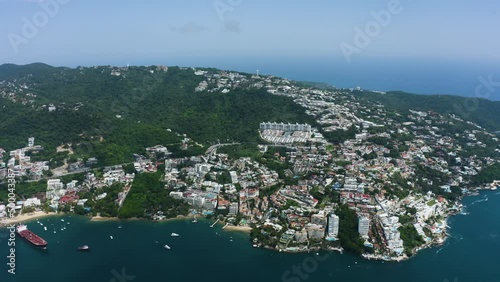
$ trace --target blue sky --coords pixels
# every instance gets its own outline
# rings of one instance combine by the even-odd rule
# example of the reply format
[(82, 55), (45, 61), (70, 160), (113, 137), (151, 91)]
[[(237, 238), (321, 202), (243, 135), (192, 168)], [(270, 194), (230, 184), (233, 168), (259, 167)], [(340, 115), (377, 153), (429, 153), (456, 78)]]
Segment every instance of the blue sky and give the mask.
[[(500, 62), (500, 38), (497, 33), (500, 22), (500, 2), (495, 0), (470, 1), (400, 0), (317, 0), (313, 1), (297, 0), (115, 0), (43, 0), (42, 3), (61, 2), (57, 12), (47, 16), (48, 21), (43, 24), (43, 14), (48, 15), (37, 0), (0, 0), (0, 63), (18, 63), (43, 62), (54, 65), (74, 66), (81, 65), (118, 65), (135, 64), (198, 65), (233, 68), (255, 68), (255, 62), (266, 64), (298, 66), (305, 60), (327, 63), (342, 68), (351, 69), (369, 62), (457, 62), (482, 64), (487, 62), (491, 64)], [(369, 38), (370, 42), (347, 60), (339, 46), (344, 43), (354, 46), (355, 28), (363, 30), (375, 20), (372, 12), (387, 11), (390, 1), (399, 1), (399, 13), (391, 15), (390, 22)], [(41, 22), (35, 32), (27, 37), (22, 34), (27, 22), (34, 24), (36, 15)]]

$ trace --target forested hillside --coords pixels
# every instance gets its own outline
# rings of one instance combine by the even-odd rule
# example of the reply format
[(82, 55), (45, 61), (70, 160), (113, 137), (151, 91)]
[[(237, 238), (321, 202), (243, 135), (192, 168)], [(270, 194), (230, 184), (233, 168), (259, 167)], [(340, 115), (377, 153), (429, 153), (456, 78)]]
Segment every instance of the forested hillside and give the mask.
[[(291, 98), (268, 93), (264, 84), (257, 85), (248, 74), (238, 74), (243, 82), (232, 81), (232, 86), (223, 91), (194, 90), (206, 78), (190, 68), (154, 66), (132, 67), (113, 67), (109, 66), (72, 68), (54, 67), (38, 63), (22, 66), (8, 64), (0, 66), (0, 146), (8, 150), (24, 146), (28, 137), (35, 136), (38, 143), (50, 151), (63, 144), (71, 144), (78, 157), (98, 157), (102, 164), (113, 164), (130, 160), (132, 153), (141, 151), (146, 147), (158, 144), (169, 145), (171, 150), (176, 151), (184, 138), (183, 134), (202, 145), (195, 148), (197, 152), (215, 142), (237, 141), (254, 143), (259, 141), (258, 129), (259, 123), (266, 121), (309, 123), (316, 126), (315, 119), (305, 113), (305, 109), (296, 103)], [(438, 95), (432, 96), (416, 95), (398, 92), (382, 94), (365, 91), (354, 91), (352, 95), (363, 99), (365, 103), (381, 103), (389, 110), (406, 111), (410, 109), (437, 112), (444, 114), (454, 114), (494, 131), (500, 130), (500, 103), (482, 99)], [(353, 137), (357, 130), (351, 127), (348, 131), (324, 132), (325, 136), (334, 144)], [(197, 69), (214, 74), (222, 71), (213, 69)], [(213, 81), (209, 80), (209, 84), (216, 84), (225, 79)]]
[[(101, 159), (106, 159), (105, 164), (119, 163), (148, 146), (159, 144), (179, 144), (183, 137), (173, 132), (184, 134), (205, 146), (215, 142), (233, 141), (256, 142), (259, 138), (257, 130), (261, 121), (304, 122), (314, 123), (313, 119), (306, 115), (303, 109), (288, 98), (271, 95), (261, 88), (248, 87), (231, 89), (229, 93), (201, 91), (195, 93), (195, 88), (203, 78), (194, 74), (194, 70), (190, 68), (168, 67), (139, 67), (117, 68), (112, 67), (76, 68), (57, 68), (42, 64), (33, 64), (25, 66), (5, 65), (0, 66), (0, 85), (3, 97), (0, 101), (0, 146), (9, 149), (24, 146), (28, 137), (35, 136), (38, 144), (51, 149), (66, 143), (72, 143), (75, 150), (85, 156), (97, 155)], [(50, 104), (56, 109), (49, 112)]]

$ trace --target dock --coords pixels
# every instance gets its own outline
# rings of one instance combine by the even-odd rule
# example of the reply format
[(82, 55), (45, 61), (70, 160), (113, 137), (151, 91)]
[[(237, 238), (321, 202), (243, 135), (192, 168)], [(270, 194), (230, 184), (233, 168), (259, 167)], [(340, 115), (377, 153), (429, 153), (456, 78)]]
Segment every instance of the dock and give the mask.
[(223, 227), (222, 229), (225, 229), (229, 224), (230, 223), (226, 223)]
[(213, 228), (220, 220), (218, 219), (209, 227)]

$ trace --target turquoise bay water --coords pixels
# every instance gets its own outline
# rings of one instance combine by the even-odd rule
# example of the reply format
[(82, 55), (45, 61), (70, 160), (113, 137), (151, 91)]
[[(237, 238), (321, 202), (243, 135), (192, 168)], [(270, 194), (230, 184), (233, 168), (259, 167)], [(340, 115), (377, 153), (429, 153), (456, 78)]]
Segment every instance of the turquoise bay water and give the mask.
[[(500, 192), (487, 192), (478, 196), (464, 199), (467, 215), (458, 215), (450, 219), (451, 227), (451, 237), (443, 246), (425, 250), (409, 261), (401, 263), (387, 263), (366, 260), (347, 254), (286, 254), (252, 248), (246, 234), (223, 231), (220, 225), (210, 229), (210, 221), (201, 221), (196, 223), (186, 220), (158, 223), (137, 221), (121, 222), (91, 222), (85, 218), (70, 216), (45, 218), (39, 221), (50, 228), (46, 231), (34, 221), (28, 223), (29, 228), (49, 241), (48, 249), (44, 251), (33, 247), (18, 237), (17, 244), (17, 275), (8, 275), (7, 259), (8, 251), (6, 237), (9, 233), (4, 229), (0, 229), (0, 281), (16, 282), (35, 281), (70, 282), (109, 281), (114, 282), (135, 281), (215, 281), (219, 282), (290, 281), (385, 281), (423, 281), (461, 281), (500, 281), (500, 209)], [(87, 244), (93, 248), (90, 253), (77, 252), (76, 247)], [(61, 231), (61, 218), (70, 223), (65, 231)], [(301, 273), (293, 274), (294, 266), (300, 266)], [(169, 237), (172, 232), (179, 233), (181, 237)], [(171, 250), (163, 249), (164, 244), (170, 245)], [(57, 231), (54, 235), (52, 223)]]

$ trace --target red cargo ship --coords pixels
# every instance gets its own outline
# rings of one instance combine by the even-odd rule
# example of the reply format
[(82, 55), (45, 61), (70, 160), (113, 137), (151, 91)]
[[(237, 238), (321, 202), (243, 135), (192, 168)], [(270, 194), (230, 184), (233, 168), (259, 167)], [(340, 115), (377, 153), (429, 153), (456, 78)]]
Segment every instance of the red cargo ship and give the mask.
[(36, 246), (45, 248), (47, 246), (47, 242), (43, 239), (29, 230), (28, 229), (26, 225), (18, 225), (16, 229), (17, 233), (31, 243)]

